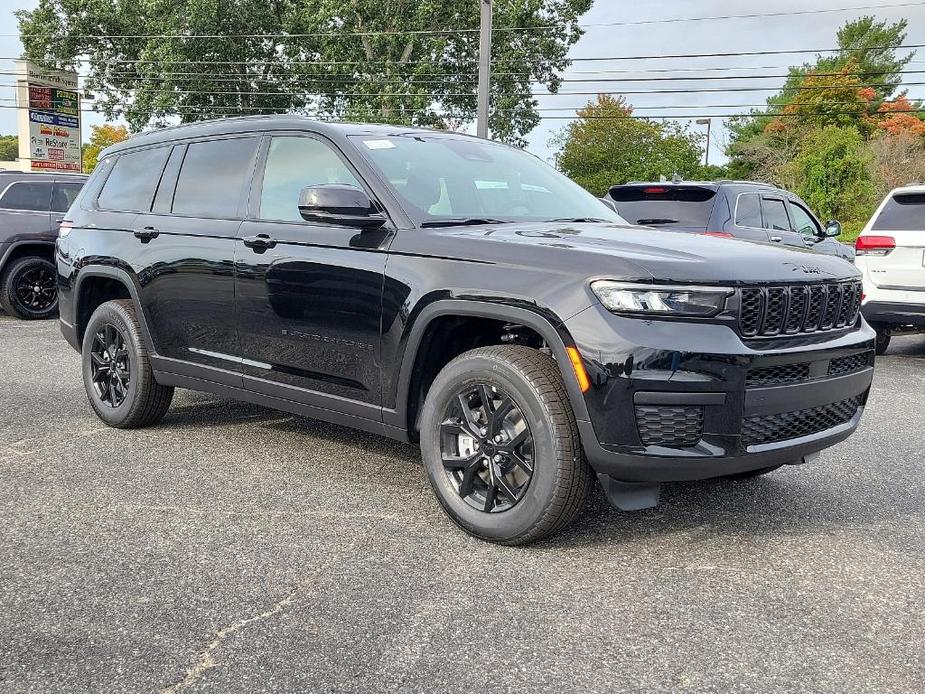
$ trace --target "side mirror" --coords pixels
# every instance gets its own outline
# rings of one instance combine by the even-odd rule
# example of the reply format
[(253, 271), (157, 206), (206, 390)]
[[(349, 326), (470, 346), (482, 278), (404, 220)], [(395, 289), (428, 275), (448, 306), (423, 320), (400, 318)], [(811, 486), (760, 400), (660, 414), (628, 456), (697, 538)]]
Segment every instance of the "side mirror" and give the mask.
[(300, 193), (298, 206), (301, 216), (305, 221), (366, 229), (378, 229), (386, 224), (386, 217), (379, 211), (365, 192), (356, 186), (344, 184), (324, 184), (305, 187)]
[(826, 223), (824, 232), (826, 237), (833, 238), (840, 236), (842, 232), (841, 224), (837, 221), (831, 220)]

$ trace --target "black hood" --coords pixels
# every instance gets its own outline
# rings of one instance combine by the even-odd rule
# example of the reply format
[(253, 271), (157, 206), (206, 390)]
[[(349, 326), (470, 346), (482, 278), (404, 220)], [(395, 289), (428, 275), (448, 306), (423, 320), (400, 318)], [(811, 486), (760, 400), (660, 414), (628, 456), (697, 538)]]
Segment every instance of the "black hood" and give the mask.
[[(483, 255), (496, 261), (500, 256), (511, 263), (543, 267), (559, 272), (569, 271), (592, 276), (648, 280), (659, 282), (691, 282), (717, 284), (796, 283), (859, 278), (860, 274), (855, 266), (841, 258), (815, 253), (808, 249), (633, 226), (586, 223), (510, 223), (438, 230), (440, 235), (460, 239), (459, 255), (478, 260)], [(508, 244), (515, 246), (510, 253), (500, 252), (494, 244)], [(484, 242), (492, 242), (492, 249), (481, 251)]]

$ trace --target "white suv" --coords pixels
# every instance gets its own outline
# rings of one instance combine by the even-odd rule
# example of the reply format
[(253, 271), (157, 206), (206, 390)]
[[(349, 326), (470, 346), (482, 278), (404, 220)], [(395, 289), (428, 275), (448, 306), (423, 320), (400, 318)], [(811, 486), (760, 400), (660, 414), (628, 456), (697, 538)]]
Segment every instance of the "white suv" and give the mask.
[(864, 293), (862, 301), (862, 314), (877, 332), (877, 354), (885, 352), (892, 335), (900, 332), (925, 331), (925, 184), (894, 189), (885, 199), (861, 233), (856, 243), (856, 265), (863, 272)]

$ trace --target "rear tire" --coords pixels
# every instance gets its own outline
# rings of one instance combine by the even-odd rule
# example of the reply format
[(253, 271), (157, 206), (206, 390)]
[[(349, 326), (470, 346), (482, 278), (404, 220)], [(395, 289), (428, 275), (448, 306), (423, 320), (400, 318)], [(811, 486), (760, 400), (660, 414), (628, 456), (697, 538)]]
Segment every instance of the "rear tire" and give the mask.
[(0, 278), (0, 305), (9, 314), (24, 320), (41, 320), (53, 317), (58, 311), (56, 268), (48, 259), (36, 256), (27, 256), (11, 262)]
[(876, 355), (881, 356), (885, 354), (891, 341), (891, 334), (886, 329), (878, 328), (876, 330), (876, 340), (875, 347)]
[(82, 346), (82, 364), (84, 385), (91, 405), (101, 420), (111, 427), (124, 429), (139, 428), (155, 424), (164, 416), (172, 400), (174, 389), (156, 383), (134, 306), (130, 300), (108, 301), (98, 307), (91, 317), (85, 330)]
[(429, 391), (421, 415), (421, 451), (431, 485), (446, 514), (465, 531), (481, 539), (505, 545), (519, 545), (536, 541), (566, 527), (583, 509), (592, 485), (592, 473), (583, 453), (574, 415), (557, 364), (549, 356), (525, 346), (493, 346), (472, 350), (454, 359), (438, 374)]

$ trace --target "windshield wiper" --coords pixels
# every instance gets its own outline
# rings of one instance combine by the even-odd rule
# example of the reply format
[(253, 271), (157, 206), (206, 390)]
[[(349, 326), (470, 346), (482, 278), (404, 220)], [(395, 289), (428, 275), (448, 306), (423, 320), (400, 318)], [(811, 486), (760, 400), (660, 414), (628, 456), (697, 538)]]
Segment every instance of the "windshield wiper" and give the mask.
[(424, 221), (420, 225), (421, 228), (451, 227), (458, 226), (483, 225), (494, 224), (501, 224), (508, 223), (503, 220), (488, 218), (483, 218), (473, 217), (471, 218), (454, 218), (431, 220)]
[(573, 217), (571, 218), (557, 218), (546, 220), (547, 222), (556, 223), (610, 223), (616, 220), (609, 220), (601, 218), (587, 217)]
[(680, 220), (668, 218), (645, 218), (637, 220), (636, 224), (648, 225), (676, 224)]

